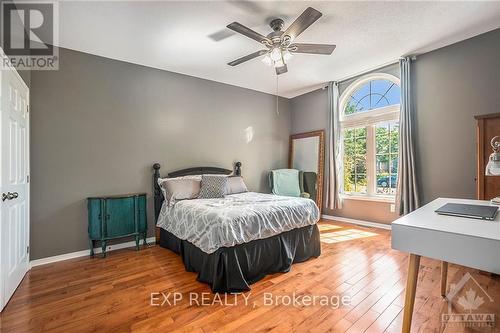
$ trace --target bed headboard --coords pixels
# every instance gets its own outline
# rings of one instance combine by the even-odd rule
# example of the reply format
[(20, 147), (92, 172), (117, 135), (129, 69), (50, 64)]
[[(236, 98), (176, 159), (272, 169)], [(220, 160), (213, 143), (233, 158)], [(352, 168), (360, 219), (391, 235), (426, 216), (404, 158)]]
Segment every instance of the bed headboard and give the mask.
[[(217, 167), (192, 167), (171, 172), (167, 174), (167, 178), (179, 177), (183, 176), (192, 175), (215, 174), (223, 174), (228, 175), (233, 173), (233, 170), (226, 169)], [(155, 222), (157, 221), (158, 217), (164, 198), (159, 185), (158, 184), (158, 179), (161, 178), (160, 173), (160, 169), (161, 167), (159, 163), (155, 163), (153, 166), (154, 173), (153, 176), (154, 200), (155, 218)], [(241, 162), (235, 162), (234, 167), (234, 175), (241, 176)]]

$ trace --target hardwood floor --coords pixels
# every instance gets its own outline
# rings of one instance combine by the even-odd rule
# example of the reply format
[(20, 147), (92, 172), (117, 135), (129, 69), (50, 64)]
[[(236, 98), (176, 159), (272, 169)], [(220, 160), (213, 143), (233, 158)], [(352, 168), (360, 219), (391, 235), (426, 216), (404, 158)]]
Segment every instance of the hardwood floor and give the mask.
[[(357, 227), (345, 224), (322, 221), (320, 225), (322, 236), (322, 255), (318, 258), (294, 265), (289, 273), (271, 275), (253, 285), (251, 292), (245, 294), (249, 302), (245, 304), (243, 295), (228, 295), (229, 304), (220, 305), (207, 286), (196, 281), (196, 274), (185, 272), (180, 257), (167, 250), (155, 246), (136, 252), (132, 249), (110, 252), (107, 258), (80, 258), (33, 268), (27, 275), (0, 317), (0, 332), (236, 332), (371, 332), (401, 332), (406, 275), (408, 264), (407, 255), (390, 249), (390, 232), (378, 229)], [(456, 284), (468, 271), (495, 301), (490, 303), (484, 295), (480, 313), (495, 313), (498, 327), (474, 328), (441, 326), (441, 314), (448, 312), (448, 303), (441, 298), (440, 262), (422, 257), (411, 332), (499, 332), (500, 300), (500, 279), (455, 265), (449, 265), (448, 282)], [(318, 304), (306, 306), (305, 301), (297, 306), (287, 305), (286, 300), (294, 294), (299, 296), (310, 295), (330, 297), (330, 305)], [(171, 305), (152, 306), (151, 293), (177, 292), (182, 298), (175, 306), (173, 294), (167, 298)], [(349, 304), (334, 309), (336, 295), (350, 300)], [(268, 305), (269, 294), (274, 300), (283, 295), (279, 304)], [(156, 294), (152, 303), (157, 304), (165, 299)], [(190, 294), (198, 297), (198, 304), (189, 301)], [(202, 296), (207, 297), (207, 303), (217, 303), (213, 305), (202, 305)], [(460, 306), (455, 299), (452, 303), (454, 309), (459, 312)]]

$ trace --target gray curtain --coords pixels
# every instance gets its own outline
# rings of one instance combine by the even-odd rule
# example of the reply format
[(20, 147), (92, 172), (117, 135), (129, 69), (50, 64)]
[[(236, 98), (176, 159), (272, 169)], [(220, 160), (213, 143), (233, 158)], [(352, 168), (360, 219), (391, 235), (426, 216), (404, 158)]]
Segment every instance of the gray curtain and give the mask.
[(419, 200), (416, 170), (416, 163), (414, 119), (415, 118), (411, 95), (411, 58), (402, 58), (399, 62), (400, 66), (401, 80), (401, 102), (400, 125), (399, 150), (398, 171), (398, 185), (396, 202), (398, 206), (399, 214), (402, 215), (409, 213), (419, 207)]
[(326, 159), (327, 162), (325, 182), (326, 192), (326, 206), (330, 209), (334, 209), (341, 208), (342, 204), (340, 193), (343, 186), (341, 164), (341, 158), (340, 153), (342, 148), (341, 145), (342, 143), (340, 139), (339, 104), (339, 91), (338, 82), (329, 82), (328, 87), (329, 113), (328, 128), (327, 156)]

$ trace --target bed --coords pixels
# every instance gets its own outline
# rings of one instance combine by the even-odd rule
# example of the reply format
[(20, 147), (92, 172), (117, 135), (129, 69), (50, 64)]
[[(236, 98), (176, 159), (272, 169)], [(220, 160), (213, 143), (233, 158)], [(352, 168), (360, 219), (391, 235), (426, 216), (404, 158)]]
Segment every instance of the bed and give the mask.
[[(213, 292), (242, 292), (250, 290), (250, 285), (270, 274), (289, 271), (293, 263), (302, 262), (321, 255), (319, 231), (316, 223), (319, 219), (319, 210), (311, 199), (283, 197), (267, 194), (249, 192), (229, 195), (218, 199), (196, 199), (179, 201), (173, 206), (165, 204), (163, 195), (158, 182), (160, 178), (160, 166), (157, 162), (153, 167), (154, 200), (157, 244), (180, 255), (187, 271), (198, 273), (197, 281), (208, 284)], [(166, 178), (208, 174), (233, 175), (241, 176), (241, 162), (236, 162), (234, 170), (212, 167), (200, 167), (185, 169), (169, 173)]]

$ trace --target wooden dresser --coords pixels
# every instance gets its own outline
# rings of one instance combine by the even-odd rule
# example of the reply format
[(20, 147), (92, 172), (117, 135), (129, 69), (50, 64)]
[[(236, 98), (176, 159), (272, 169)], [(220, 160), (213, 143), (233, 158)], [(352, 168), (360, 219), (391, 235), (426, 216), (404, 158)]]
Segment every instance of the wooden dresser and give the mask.
[(490, 142), (494, 136), (500, 135), (500, 113), (496, 113), (494, 114), (475, 116), (477, 123), (477, 136), (476, 140), (477, 148), (477, 157), (476, 196), (478, 200), (489, 200), (497, 196), (500, 196), (500, 176), (485, 176), (485, 169), (489, 159), (490, 154), (493, 152)]

